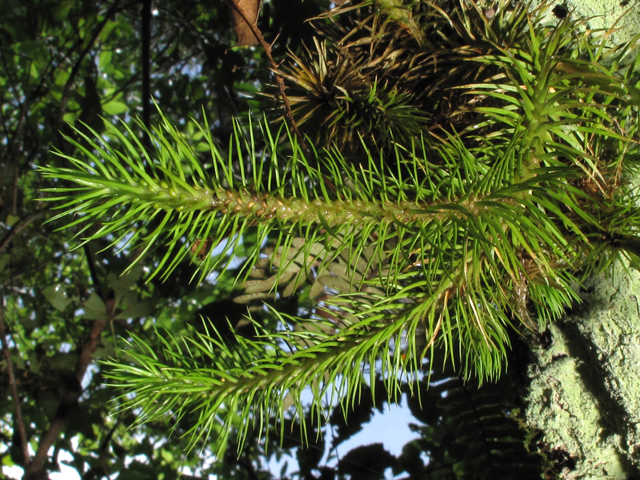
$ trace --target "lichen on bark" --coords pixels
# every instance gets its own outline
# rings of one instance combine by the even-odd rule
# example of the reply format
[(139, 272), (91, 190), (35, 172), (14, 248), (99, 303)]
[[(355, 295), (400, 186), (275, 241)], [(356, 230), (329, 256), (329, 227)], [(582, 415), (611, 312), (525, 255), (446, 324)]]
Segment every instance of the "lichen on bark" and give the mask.
[(563, 449), (575, 460), (576, 468), (565, 473), (564, 478), (597, 479), (603, 478), (620, 479), (634, 478), (640, 474), (640, 272), (617, 265), (609, 275), (601, 275), (591, 281), (582, 292), (583, 304), (579, 305), (560, 322), (551, 326), (553, 340), (549, 349), (539, 349), (536, 363), (530, 367), (531, 386), (527, 400), (526, 419), (529, 426), (544, 432), (544, 441), (550, 449)]

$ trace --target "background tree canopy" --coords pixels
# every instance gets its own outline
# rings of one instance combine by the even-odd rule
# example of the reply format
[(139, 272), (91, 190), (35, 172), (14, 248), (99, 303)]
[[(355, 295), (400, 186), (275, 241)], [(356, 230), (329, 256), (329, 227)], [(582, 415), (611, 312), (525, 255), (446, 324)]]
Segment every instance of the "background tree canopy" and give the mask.
[[(2, 341), (0, 424), (2, 465), (24, 467), (26, 479), (45, 478), (58, 468), (61, 451), (69, 453), (80, 478), (178, 478), (187, 467), (195, 478), (271, 478), (265, 459), (287, 453), (297, 459), (295, 478), (404, 478), (552, 478), (598, 460), (550, 441), (524, 413), (528, 365), (553, 341), (547, 327), (578, 301), (591, 276), (623, 260), (635, 266), (639, 250), (637, 192), (630, 181), (638, 159), (638, 59), (632, 44), (610, 45), (611, 31), (589, 33), (566, 11), (506, 0), (493, 4), (467, 1), (406, 2), (393, 0), (331, 5), (326, 1), (270, 0), (255, 21), (250, 2), (98, 2), (5, 0), (0, 28), (1, 160), (0, 193), (0, 334)], [(375, 441), (332, 460), (334, 447), (356, 433), (376, 409), (405, 396), (414, 419), (415, 438), (396, 458)], [(616, 459), (591, 475), (639, 475), (634, 435), (617, 426), (610, 434), (624, 437), (610, 448)], [(616, 419), (623, 424), (631, 413), (618, 408)], [(316, 396), (305, 404), (304, 386)]]

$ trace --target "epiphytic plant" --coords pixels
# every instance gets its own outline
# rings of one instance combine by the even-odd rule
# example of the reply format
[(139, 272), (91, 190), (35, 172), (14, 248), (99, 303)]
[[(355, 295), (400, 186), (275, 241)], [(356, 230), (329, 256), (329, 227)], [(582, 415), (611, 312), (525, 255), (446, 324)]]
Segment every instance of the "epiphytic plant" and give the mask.
[[(407, 7), (397, 1), (341, 7), (326, 32), (341, 32), (340, 19), (357, 18), (358, 29), (321, 47), (312, 69), (298, 56), (294, 67), (282, 67), (301, 124), (327, 129), (317, 149), (305, 147), (281, 129), (239, 125), (227, 152), (218, 147), (207, 124), (197, 126), (211, 153), (206, 159), (198, 155), (178, 128), (166, 121), (149, 133), (156, 150), (148, 153), (127, 125), (111, 126), (107, 139), (68, 139), (78, 149), (66, 168), (45, 168), (41, 172), (52, 179), (51, 200), (63, 202), (59, 217), (74, 216), (68, 226), (85, 242), (107, 236), (117, 248), (140, 248), (139, 263), (150, 249), (162, 246), (164, 250), (150, 277), (166, 276), (187, 257), (196, 265), (195, 281), (226, 268), (240, 251), (244, 259), (237, 281), (247, 289), (240, 301), (301, 295), (315, 302), (312, 311), (289, 315), (270, 309), (280, 327), (256, 326), (255, 336), (226, 343), (214, 330), (181, 338), (164, 338), (163, 352), (152, 351), (141, 338), (133, 338), (126, 359), (112, 361), (111, 380), (133, 393), (126, 406), (141, 409), (143, 421), (171, 412), (178, 416), (197, 411), (200, 421), (192, 433), (195, 440), (214, 431), (227, 435), (239, 412), (241, 438), (254, 421), (263, 427), (273, 414), (281, 420), (290, 405), (302, 413), (301, 391), (309, 386), (313, 393), (311, 410), (320, 422), (326, 395), (354, 402), (369, 370), (382, 372), (391, 395), (440, 348), (465, 377), (498, 378), (509, 346), (508, 328), (542, 329), (577, 298), (572, 286), (622, 256), (635, 260), (638, 251), (638, 194), (629, 179), (638, 158), (638, 58), (630, 58), (632, 45), (609, 46), (606, 34), (579, 33), (580, 23), (567, 18), (551, 24), (543, 22), (546, 5), (530, 12), (525, 5), (504, 1), (490, 11), (466, 0), (450, 8), (430, 1)], [(385, 106), (407, 105), (394, 119), (408, 127), (365, 121), (377, 108), (380, 119), (390, 118)], [(353, 108), (353, 101), (367, 97), (367, 108)], [(394, 24), (396, 34), (384, 36)], [(323, 49), (337, 48), (334, 57)]]

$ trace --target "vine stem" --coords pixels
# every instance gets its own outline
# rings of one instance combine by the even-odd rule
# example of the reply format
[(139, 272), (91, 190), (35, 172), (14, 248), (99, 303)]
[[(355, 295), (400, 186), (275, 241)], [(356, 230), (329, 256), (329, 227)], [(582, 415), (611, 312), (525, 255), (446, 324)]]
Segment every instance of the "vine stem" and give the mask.
[(275, 62), (272, 56), (272, 50), (271, 46), (264, 38), (260, 30), (250, 20), (242, 8), (237, 2), (237, 0), (229, 0), (233, 7), (241, 16), (262, 46), (268, 58), (271, 69), (274, 74), (285, 109), (285, 114), (291, 125), (303, 149), (307, 149), (304, 138), (298, 128), (293, 116), (290, 103), (285, 91), (286, 87), (282, 78), (277, 72), (278, 66)]

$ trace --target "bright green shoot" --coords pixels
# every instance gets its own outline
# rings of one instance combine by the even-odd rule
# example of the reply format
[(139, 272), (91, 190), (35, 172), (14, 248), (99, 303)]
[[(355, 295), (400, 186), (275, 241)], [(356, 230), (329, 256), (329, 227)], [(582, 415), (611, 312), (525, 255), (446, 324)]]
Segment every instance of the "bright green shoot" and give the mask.
[[(57, 218), (72, 217), (68, 226), (83, 243), (106, 237), (113, 247), (139, 251), (138, 264), (159, 245), (165, 247), (149, 278), (167, 278), (181, 261), (195, 264), (194, 282), (202, 282), (213, 272), (227, 269), (241, 247), (245, 260), (236, 277), (247, 293), (239, 301), (256, 301), (278, 292), (286, 297), (301, 291), (319, 303), (312, 315), (289, 316), (270, 310), (282, 328), (271, 331), (257, 321), (254, 338), (237, 337), (231, 346), (216, 331), (180, 338), (165, 337), (163, 352), (152, 351), (142, 338), (132, 337), (127, 361), (112, 361), (111, 380), (133, 395), (124, 405), (142, 410), (141, 421), (196, 412), (200, 420), (192, 432), (192, 445), (213, 432), (225, 439), (240, 415), (240, 438), (254, 422), (263, 429), (274, 416), (283, 424), (288, 407), (304, 420), (306, 408), (299, 396), (307, 386), (313, 391), (312, 417), (321, 422), (325, 396), (344, 401), (346, 408), (355, 401), (366, 378), (381, 369), (390, 395), (398, 394), (401, 380), (413, 377), (439, 348), (466, 378), (495, 379), (500, 375), (510, 344), (510, 330), (541, 330), (577, 299), (573, 287), (586, 275), (602, 270), (621, 254), (633, 260), (638, 251), (637, 193), (624, 178), (637, 157), (637, 62), (627, 59), (629, 48), (604, 50), (597, 41), (577, 36), (574, 23), (563, 21), (555, 27), (536, 27), (536, 14), (517, 14), (496, 17), (502, 24), (481, 24), (494, 53), (458, 58), (462, 68), (481, 68), (491, 74), (452, 89), (458, 95), (482, 100), (474, 110), (476, 125), (459, 135), (454, 128), (429, 131), (405, 143), (389, 140), (379, 151), (364, 142), (359, 158), (344, 157), (337, 148), (305, 149), (282, 129), (237, 125), (228, 149), (217, 146), (208, 124), (196, 125), (211, 149), (208, 157), (200, 157), (177, 128), (164, 117), (159, 127), (147, 132), (155, 149), (148, 153), (128, 125), (108, 126), (108, 139), (81, 134), (68, 139), (78, 153), (62, 156), (70, 166), (41, 169), (53, 181), (47, 200), (60, 202)], [(509, 20), (528, 30), (525, 44), (513, 50), (499, 41)], [(606, 52), (610, 57), (606, 67), (599, 64)]]

